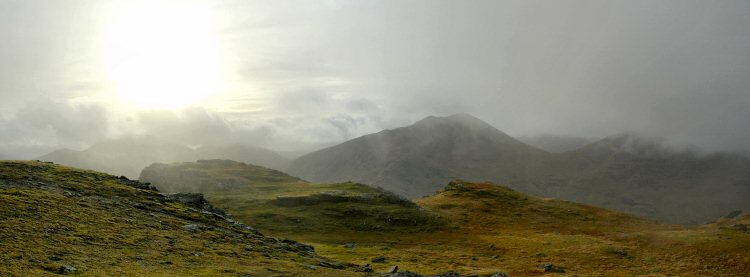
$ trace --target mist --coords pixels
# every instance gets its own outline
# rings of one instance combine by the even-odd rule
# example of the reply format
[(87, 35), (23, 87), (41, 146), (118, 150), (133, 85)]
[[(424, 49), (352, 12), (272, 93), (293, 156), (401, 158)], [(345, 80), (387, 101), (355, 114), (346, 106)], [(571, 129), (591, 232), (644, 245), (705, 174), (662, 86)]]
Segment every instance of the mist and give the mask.
[[(218, 45), (171, 57), (167, 51), (147, 53), (146, 57), (168, 56), (184, 62), (175, 69), (193, 66), (207, 57), (220, 57), (221, 72), (196, 100), (178, 106), (141, 105), (117, 91), (129, 84), (107, 74), (113, 29), (107, 27), (110, 9), (129, 4), (121, 1), (91, 1), (53, 2), (1, 1), (0, 6), (0, 60), (0, 146), (0, 157), (29, 159), (60, 148), (83, 149), (99, 141), (131, 135), (148, 135), (189, 146), (246, 144), (301, 154), (373, 132), (409, 125), (426, 116), (469, 113), (516, 137), (549, 134), (580, 138), (600, 138), (626, 131), (664, 138), (674, 145), (690, 145), (711, 151), (750, 151), (750, 110), (750, 54), (750, 3), (743, 1), (552, 1), (382, 1), (374, 2), (318, 1), (282, 2), (254, 1), (186, 2), (211, 16), (210, 26), (200, 30)], [(159, 26), (158, 20), (150, 27), (172, 31), (179, 35), (158, 37), (138, 37), (150, 26), (139, 26), (127, 38), (158, 44), (181, 45), (180, 36), (191, 31), (172, 25)], [(160, 1), (148, 14), (168, 21), (188, 9), (168, 1)], [(176, 100), (187, 97), (184, 85), (170, 86), (157, 83)], [(190, 81), (195, 75), (178, 75), (164, 79)]]

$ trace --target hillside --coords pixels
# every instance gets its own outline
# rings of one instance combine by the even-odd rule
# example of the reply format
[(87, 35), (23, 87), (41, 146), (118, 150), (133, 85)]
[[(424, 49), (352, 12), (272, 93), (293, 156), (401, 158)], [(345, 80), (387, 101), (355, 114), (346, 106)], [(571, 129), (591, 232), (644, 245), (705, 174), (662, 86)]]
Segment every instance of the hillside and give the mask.
[(61, 149), (37, 158), (38, 160), (49, 161), (70, 166), (95, 170), (117, 175), (121, 175), (136, 179), (144, 167), (156, 162), (179, 162), (194, 161), (200, 159), (211, 159), (222, 158), (248, 162), (272, 168), (281, 169), (285, 168), (289, 162), (289, 160), (272, 151), (263, 148), (237, 145), (224, 147), (210, 146), (201, 147), (195, 150), (183, 145), (160, 141), (152, 137), (132, 137), (103, 141), (95, 144), (83, 151), (78, 151), (67, 149)]
[(579, 149), (597, 140), (596, 139), (579, 137), (567, 136), (548, 134), (539, 134), (537, 135), (530, 135), (518, 137), (519, 140), (534, 147), (553, 153), (562, 153)]
[(725, 153), (699, 154), (689, 151), (677, 151), (669, 149), (657, 140), (647, 139), (631, 134), (621, 134), (602, 139), (583, 148), (563, 154), (566, 165), (549, 169), (549, 174), (556, 177), (547, 182), (547, 193), (542, 195), (598, 205), (666, 222), (697, 225), (708, 222), (726, 214), (733, 210), (750, 210), (750, 162), (747, 157)]
[(270, 234), (288, 236), (293, 236), (299, 233), (335, 234), (345, 232), (372, 231), (420, 231), (438, 229), (444, 227), (444, 220), (424, 212), (411, 202), (386, 191), (355, 183), (320, 184), (307, 182), (278, 171), (258, 166), (225, 160), (200, 160), (195, 162), (164, 164), (154, 164), (144, 169), (140, 177), (141, 181), (153, 183), (159, 189), (170, 192), (202, 192), (213, 203), (230, 213), (238, 220), (264, 226), (264, 230)]
[(495, 272), (503, 272), (511, 276), (537, 276), (560, 271), (555, 276), (741, 276), (750, 270), (750, 235), (741, 228), (750, 214), (738, 215), (731, 219), (723, 219), (712, 225), (697, 227), (665, 225), (631, 215), (573, 202), (529, 196), (506, 187), (487, 183), (451, 182), (436, 194), (410, 202), (390, 197), (372, 197), (378, 191), (355, 183), (333, 184), (316, 184), (285, 176), (284, 180), (264, 181), (271, 170), (229, 161), (200, 161), (200, 162), (150, 166), (151, 176), (165, 176), (169, 182), (178, 183), (196, 178), (190, 172), (203, 171), (199, 183), (208, 184), (197, 188), (210, 189), (210, 184), (232, 175), (246, 179), (247, 184), (208, 190), (209, 198), (235, 214), (235, 218), (247, 220), (264, 233), (279, 234), (312, 244), (322, 255), (348, 263), (369, 264), (376, 271), (385, 271), (395, 266), (405, 270), (429, 274), (453, 272), (483, 276), (504, 276)]
[(37, 162), (1, 161), (0, 166), (0, 245), (1, 276), (47, 276), (61, 273), (88, 276), (122, 275), (197, 276), (229, 275), (234, 276), (282, 276), (294, 275), (317, 276), (341, 276), (362, 275), (353, 272), (352, 265), (344, 265), (318, 256), (312, 247), (290, 240), (281, 240), (263, 235), (256, 230), (236, 222), (196, 194), (165, 195), (157, 192), (149, 185), (102, 173)]
[(292, 175), (316, 182), (335, 182), (352, 181), (381, 187), (412, 199), (432, 194), (443, 184), (456, 179), (501, 183), (528, 194), (564, 199), (597, 205), (669, 223), (702, 224), (737, 209), (750, 211), (750, 202), (743, 200), (750, 198), (750, 158), (729, 154), (700, 155), (687, 151), (677, 151), (664, 146), (660, 141), (640, 137), (634, 134), (621, 134), (605, 138), (578, 149), (561, 153), (550, 153), (522, 143), (482, 121), (468, 115), (461, 114), (447, 117), (428, 117), (410, 126), (364, 136), (300, 157), (292, 163), (288, 170)]
[(544, 167), (543, 163), (551, 158), (551, 154), (527, 145), (513, 138), (482, 121), (465, 114), (461, 114), (443, 118), (428, 117), (410, 126), (381, 132), (357, 138), (333, 147), (314, 152), (298, 158), (289, 166), (288, 173), (314, 182), (330, 182), (353, 181), (381, 187), (412, 199), (432, 194), (449, 181), (455, 179), (490, 180), (500, 183), (515, 183), (535, 178), (534, 174)]

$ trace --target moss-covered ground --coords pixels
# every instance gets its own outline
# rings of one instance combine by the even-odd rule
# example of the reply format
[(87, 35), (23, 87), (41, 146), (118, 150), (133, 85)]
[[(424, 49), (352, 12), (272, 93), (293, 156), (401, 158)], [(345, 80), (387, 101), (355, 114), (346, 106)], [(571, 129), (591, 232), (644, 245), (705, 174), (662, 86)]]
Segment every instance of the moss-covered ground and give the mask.
[(0, 166), (0, 276), (43, 276), (59, 274), (64, 266), (76, 268), (68, 274), (83, 276), (339, 276), (362, 275), (347, 269), (335, 269), (320, 265), (339, 265), (301, 248), (297, 244), (262, 235), (213, 213), (201, 211), (182, 202), (174, 201), (153, 190), (137, 188), (122, 179), (102, 173), (37, 162), (13, 161), (1, 161)]

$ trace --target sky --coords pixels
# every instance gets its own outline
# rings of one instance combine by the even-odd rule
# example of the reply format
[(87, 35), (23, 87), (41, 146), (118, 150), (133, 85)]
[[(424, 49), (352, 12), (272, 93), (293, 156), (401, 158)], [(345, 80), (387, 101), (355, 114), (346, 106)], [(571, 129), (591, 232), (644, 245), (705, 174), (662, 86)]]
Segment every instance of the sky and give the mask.
[(566, 136), (603, 137), (626, 131), (664, 138), (677, 145), (692, 145), (713, 151), (750, 151), (750, 3), (746, 1), (436, 1), (168, 1), (52, 1), (0, 0), (0, 158), (29, 159), (63, 147), (81, 150), (103, 139), (147, 135), (192, 146), (232, 144), (256, 145), (280, 151), (309, 151), (382, 130), (405, 126), (427, 116), (469, 113), (512, 135), (557, 134)]

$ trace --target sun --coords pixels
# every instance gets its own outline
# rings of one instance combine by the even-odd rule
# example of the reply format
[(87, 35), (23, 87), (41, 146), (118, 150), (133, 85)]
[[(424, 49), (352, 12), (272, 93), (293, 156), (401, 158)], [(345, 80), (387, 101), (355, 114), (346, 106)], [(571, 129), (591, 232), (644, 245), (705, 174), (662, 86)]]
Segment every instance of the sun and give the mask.
[(156, 109), (176, 109), (191, 105), (205, 98), (217, 90), (223, 73), (222, 66), (222, 51), (219, 39), (215, 34), (215, 19), (209, 8), (191, 2), (181, 1), (126, 1), (112, 6), (109, 10), (110, 18), (105, 31), (105, 61), (107, 69), (107, 77), (120, 101), (137, 108)]

